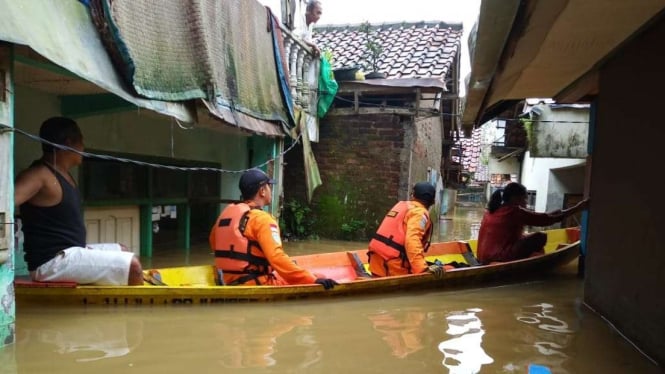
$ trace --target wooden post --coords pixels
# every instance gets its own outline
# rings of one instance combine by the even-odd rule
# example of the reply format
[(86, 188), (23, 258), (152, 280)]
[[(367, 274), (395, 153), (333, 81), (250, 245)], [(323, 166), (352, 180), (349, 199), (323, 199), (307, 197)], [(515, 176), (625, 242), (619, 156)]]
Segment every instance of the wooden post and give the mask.
[(153, 237), (152, 226), (152, 212), (153, 204), (144, 204), (140, 206), (140, 255), (148, 258), (152, 257), (152, 242)]
[(177, 217), (178, 235), (177, 233), (179, 247), (184, 249), (187, 254), (189, 253), (191, 247), (191, 243), (190, 239), (191, 235), (191, 208), (189, 203), (177, 205)]
[(14, 280), (14, 263), (12, 254), (14, 250), (14, 186), (13, 155), (14, 149), (12, 128), (14, 127), (14, 96), (13, 73), (13, 45), (5, 43), (0, 43), (0, 126), (0, 177), (0, 226), (0, 299), (5, 300), (0, 306), (0, 346), (11, 344), (15, 343), (15, 301), (12, 284)]

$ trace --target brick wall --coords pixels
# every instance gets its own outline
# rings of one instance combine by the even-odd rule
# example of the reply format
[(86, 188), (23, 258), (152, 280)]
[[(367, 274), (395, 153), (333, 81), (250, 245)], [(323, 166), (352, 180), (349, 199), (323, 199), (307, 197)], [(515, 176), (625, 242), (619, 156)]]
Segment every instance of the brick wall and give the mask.
[[(387, 210), (399, 200), (408, 198), (411, 185), (417, 181), (426, 179), (428, 166), (439, 169), (441, 156), (441, 125), (436, 118), (413, 122), (413, 117), (404, 117), (388, 114), (365, 114), (350, 116), (329, 116), (320, 121), (320, 141), (312, 145), (323, 183), (314, 193), (311, 209), (312, 230), (324, 238), (364, 240), (374, 233)], [(297, 147), (285, 155), (284, 202), (295, 200), (306, 202), (302, 148)]]

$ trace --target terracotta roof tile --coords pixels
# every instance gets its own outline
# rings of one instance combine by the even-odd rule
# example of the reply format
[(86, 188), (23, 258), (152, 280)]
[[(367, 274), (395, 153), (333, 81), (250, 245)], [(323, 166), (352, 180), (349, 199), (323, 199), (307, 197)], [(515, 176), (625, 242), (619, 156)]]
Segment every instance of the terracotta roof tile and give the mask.
[[(441, 22), (421, 22), (419, 23), (409, 23), (372, 25), (372, 31), (377, 33), (376, 41), (382, 45), (383, 49), (379, 64), (379, 71), (386, 73), (388, 78), (421, 77), (444, 77), (451, 72), (454, 67), (454, 59), (460, 48), (460, 41), (462, 34), (462, 24), (449, 24)], [(360, 25), (340, 25), (316, 27), (314, 31), (314, 40), (321, 50), (329, 48), (333, 51), (334, 60), (333, 68), (367, 64), (363, 57), (366, 51), (364, 33), (359, 31)]]
[[(481, 153), (481, 129), (474, 129), (470, 138), (460, 138), (457, 144), (457, 146), (461, 149), (463, 170), (472, 172), (477, 170), (486, 173), (486, 168), (483, 169), (482, 165), (480, 165), (479, 160)], [(486, 176), (477, 173), (474, 178), (476, 180), (486, 180)]]

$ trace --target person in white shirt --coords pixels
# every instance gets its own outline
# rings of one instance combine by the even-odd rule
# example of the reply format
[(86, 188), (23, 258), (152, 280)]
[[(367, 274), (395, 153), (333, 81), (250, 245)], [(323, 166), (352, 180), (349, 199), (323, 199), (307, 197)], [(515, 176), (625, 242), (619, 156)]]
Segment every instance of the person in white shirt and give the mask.
[(312, 33), (314, 24), (319, 20), (322, 14), (322, 5), (320, 0), (308, 0), (306, 7), (306, 11), (297, 31), (297, 35), (309, 46), (312, 48), (312, 51), (316, 57), (320, 56), (320, 50), (313, 41)]

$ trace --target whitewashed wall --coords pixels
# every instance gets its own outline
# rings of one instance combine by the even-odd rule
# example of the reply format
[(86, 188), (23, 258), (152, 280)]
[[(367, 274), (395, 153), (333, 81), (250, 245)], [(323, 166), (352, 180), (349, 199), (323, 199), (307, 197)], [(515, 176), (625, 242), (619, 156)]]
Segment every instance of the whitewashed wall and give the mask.
[(536, 190), (536, 199), (535, 210), (542, 212), (546, 211), (547, 203), (548, 187), (551, 169), (581, 165), (585, 163), (584, 159), (541, 158), (535, 158), (531, 157), (530, 152), (526, 152), (523, 163), (522, 172), (520, 179), (522, 184), (526, 186), (528, 190)]

